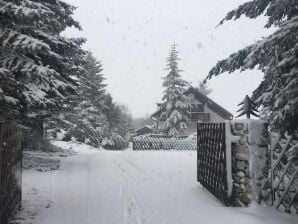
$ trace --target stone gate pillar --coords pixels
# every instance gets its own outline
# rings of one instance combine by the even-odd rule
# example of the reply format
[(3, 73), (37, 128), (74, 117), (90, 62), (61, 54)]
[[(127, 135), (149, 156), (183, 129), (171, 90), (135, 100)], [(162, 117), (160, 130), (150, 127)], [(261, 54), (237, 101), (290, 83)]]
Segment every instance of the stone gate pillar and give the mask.
[(268, 148), (268, 132), (267, 125), (265, 122), (257, 120), (234, 120), (230, 122), (230, 131), (231, 137), (227, 136), (227, 139), (234, 139), (231, 143), (232, 183), (231, 206), (244, 207), (249, 206), (253, 199), (259, 202), (262, 199), (264, 184), (267, 179), (269, 167), (268, 161), (269, 157)]

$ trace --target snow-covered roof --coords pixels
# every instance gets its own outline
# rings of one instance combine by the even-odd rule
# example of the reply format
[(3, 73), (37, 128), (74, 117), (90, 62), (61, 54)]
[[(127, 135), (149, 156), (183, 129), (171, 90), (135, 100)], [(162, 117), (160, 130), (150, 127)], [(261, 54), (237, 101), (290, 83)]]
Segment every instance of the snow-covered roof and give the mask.
[(152, 130), (152, 126), (148, 125), (145, 125), (135, 131), (136, 132), (138, 132), (144, 129), (148, 130)]

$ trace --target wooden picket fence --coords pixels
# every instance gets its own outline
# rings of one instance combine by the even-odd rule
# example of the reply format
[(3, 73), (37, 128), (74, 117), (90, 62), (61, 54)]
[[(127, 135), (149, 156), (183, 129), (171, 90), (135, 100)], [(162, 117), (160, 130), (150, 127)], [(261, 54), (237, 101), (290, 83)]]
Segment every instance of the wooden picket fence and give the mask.
[(197, 144), (196, 140), (191, 140), (183, 138), (171, 138), (163, 136), (162, 137), (156, 136), (150, 137), (152, 136), (148, 136), (144, 137), (137, 137), (133, 138), (133, 150), (196, 150), (197, 148)]
[(198, 129), (197, 170), (197, 179), (202, 185), (205, 188), (209, 191), (227, 206), (231, 205), (230, 204), (230, 200), (228, 194), (227, 172), (226, 157), (225, 129), (225, 123), (198, 123)]
[(0, 224), (8, 224), (11, 218), (15, 212), (21, 204), (21, 196), (22, 174), (22, 133), (21, 129), (16, 126), (13, 122), (0, 120)]

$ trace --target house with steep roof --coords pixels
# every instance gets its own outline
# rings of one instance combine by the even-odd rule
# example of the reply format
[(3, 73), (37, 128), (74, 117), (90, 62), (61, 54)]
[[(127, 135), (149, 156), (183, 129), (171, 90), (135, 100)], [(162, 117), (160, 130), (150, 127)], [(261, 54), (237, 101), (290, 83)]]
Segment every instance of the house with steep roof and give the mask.
[[(226, 120), (230, 120), (233, 119), (233, 114), (228, 111), (218, 104), (194, 87), (190, 87), (185, 93), (188, 97), (192, 106), (191, 105), (190, 112), (190, 120), (187, 124), (188, 128), (184, 132), (185, 135), (190, 135), (197, 132), (197, 121), (206, 122), (222, 122)], [(164, 108), (161, 108), (161, 104), (158, 104), (158, 109), (154, 114), (150, 115), (153, 120), (156, 120), (159, 115), (163, 112)]]
[(153, 130), (151, 126), (149, 125), (145, 125), (141, 127), (135, 131), (135, 135), (138, 136), (142, 135), (149, 134), (153, 133)]

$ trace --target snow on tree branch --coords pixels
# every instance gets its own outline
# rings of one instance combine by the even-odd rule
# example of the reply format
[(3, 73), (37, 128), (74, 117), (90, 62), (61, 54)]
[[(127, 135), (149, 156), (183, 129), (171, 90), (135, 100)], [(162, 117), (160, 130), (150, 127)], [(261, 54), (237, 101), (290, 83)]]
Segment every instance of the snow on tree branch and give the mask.
[(265, 38), (231, 55), (226, 59), (220, 61), (212, 68), (204, 81), (225, 72), (231, 73), (237, 70), (244, 71), (242, 70), (252, 69), (256, 67), (264, 72), (264, 79), (259, 86), (253, 93), (252, 98), (257, 104), (270, 113), (268, 119), (271, 129), (279, 131), (287, 131), (291, 132), (295, 131), (298, 127), (297, 121), (298, 117), (298, 91), (297, 87), (298, 83), (298, 58), (297, 54), (298, 48), (297, 38), (298, 34), (298, 1), (284, 0), (255, 0), (242, 4), (239, 8), (228, 13), (224, 20), (219, 23), (222, 24), (225, 20), (229, 20), (233, 18), (237, 19), (243, 14), (250, 18), (254, 18), (260, 15), (264, 12), (268, 17), (267, 27), (274, 25), (278, 27), (277, 31)]
[(254, 1), (247, 2), (241, 5), (236, 9), (229, 12), (224, 19), (220, 21), (219, 25), (222, 25), (226, 21), (234, 19), (235, 20), (239, 19), (243, 15), (249, 18), (253, 19), (261, 15), (265, 12), (265, 16), (268, 16), (268, 21), (265, 27), (269, 28), (273, 25), (278, 25), (286, 21), (290, 20), (297, 15), (298, 11), (297, 6), (297, 2), (292, 0), (252, 0)]

